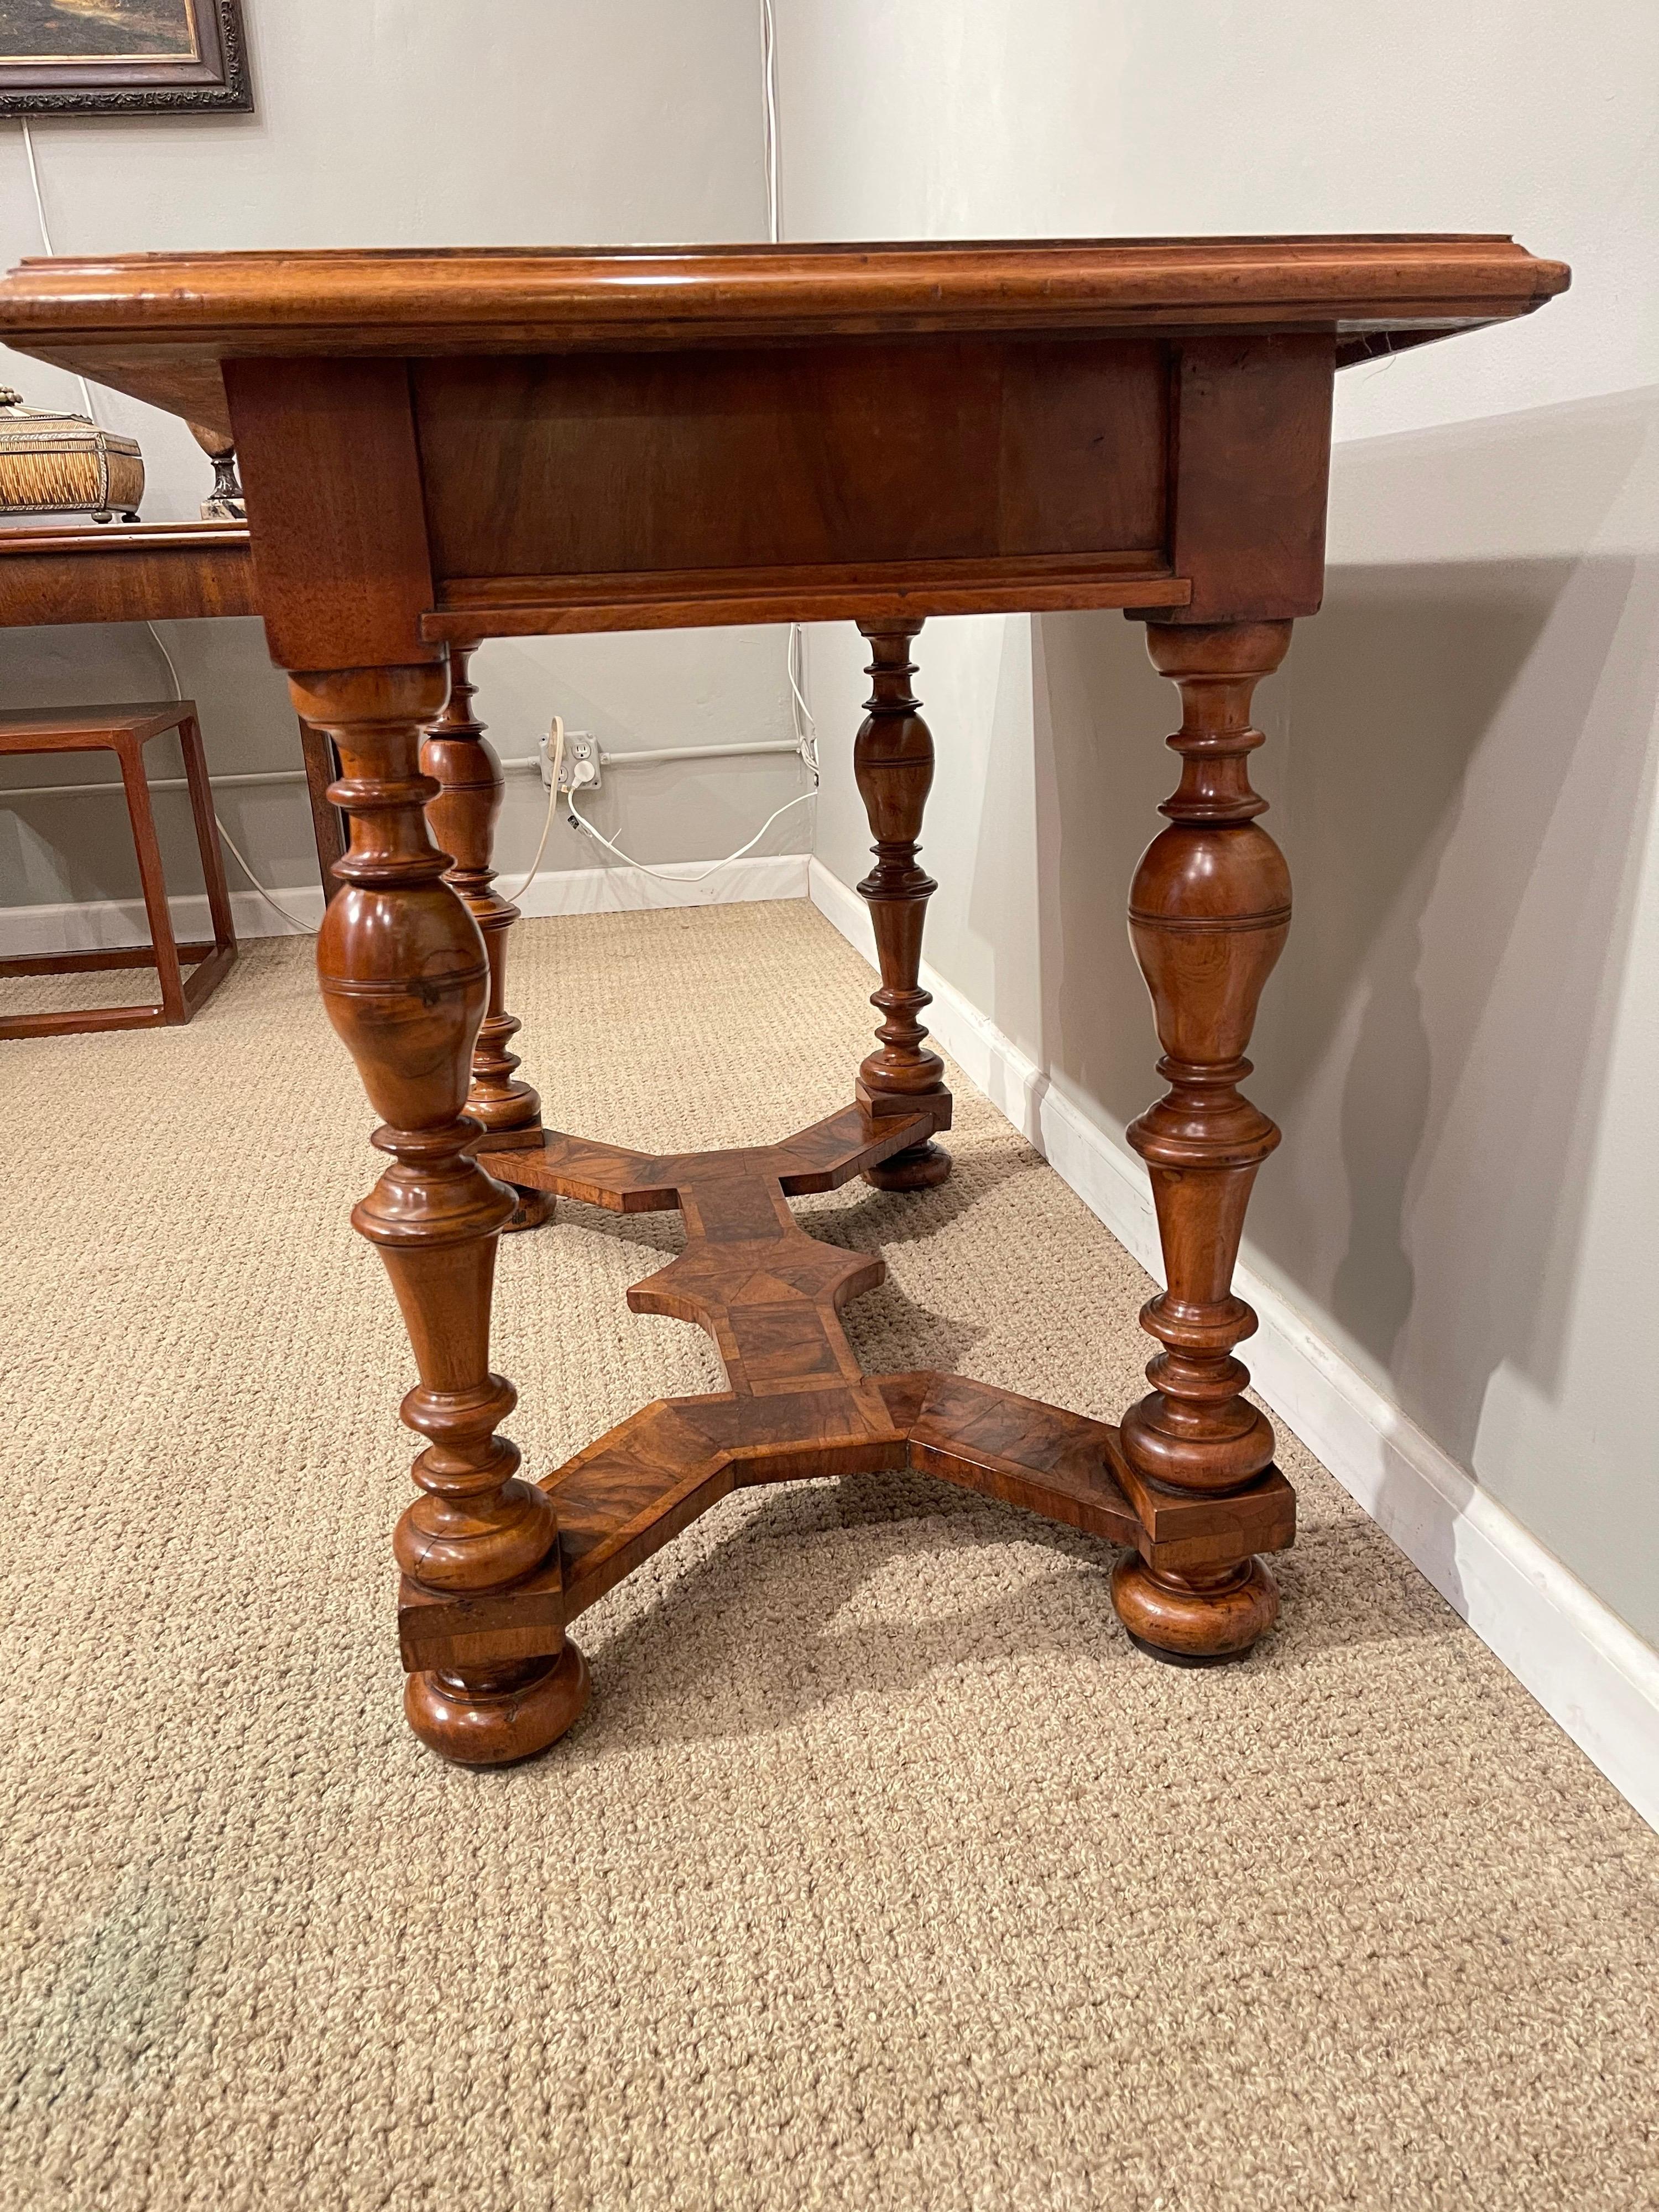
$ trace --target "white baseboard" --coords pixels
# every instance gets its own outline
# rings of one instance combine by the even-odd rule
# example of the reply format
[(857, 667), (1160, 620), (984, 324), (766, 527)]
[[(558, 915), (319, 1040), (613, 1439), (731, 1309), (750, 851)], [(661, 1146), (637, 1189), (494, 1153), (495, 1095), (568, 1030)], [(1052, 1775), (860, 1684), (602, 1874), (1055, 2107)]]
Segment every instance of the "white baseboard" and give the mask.
[[(149, 933), (143, 902), (135, 898), (0, 908), (0, 957), (38, 956), (148, 944)], [(240, 939), (297, 933), (253, 892), (231, 892), (232, 917)], [(168, 902), (173, 929), (179, 941), (201, 941), (212, 936), (212, 926), (204, 894), (172, 896)], [(319, 885), (282, 888), (274, 895), (314, 930), (322, 915), (324, 901)]]
[[(1659, 1829), (1659, 1656), (1328, 1341), (1278, 1289), (1241, 1263), (1237, 1285), (1261, 1317), (1247, 1353), (1259, 1393), (1646, 1820)], [(921, 981), (934, 995), (927, 1022), (935, 1038), (1148, 1272), (1163, 1279), (1156, 1224), (1146, 1171), (1133, 1154), (1058, 1091), (1041, 1069), (956, 988), (924, 964)], [(866, 903), (815, 859), (810, 868), (810, 897), (824, 916), (874, 966), (874, 940)]]
[[(539, 877), (517, 902), (526, 917), (535, 917), (801, 898), (808, 896), (808, 860), (805, 854), (781, 854), (721, 863), (708, 874), (707, 863), (665, 863), (653, 872), (627, 866), (550, 871)], [(132, 899), (0, 908), (0, 957), (35, 956), (137, 945), (149, 941), (143, 901)], [(232, 892), (233, 917), (240, 938), (249, 939), (296, 933), (294, 927), (251, 890)], [(176, 896), (168, 901), (174, 929), (181, 941), (200, 940), (212, 934), (204, 895)], [(320, 923), (324, 904), (320, 885), (311, 884), (276, 889), (274, 897), (311, 931)]]

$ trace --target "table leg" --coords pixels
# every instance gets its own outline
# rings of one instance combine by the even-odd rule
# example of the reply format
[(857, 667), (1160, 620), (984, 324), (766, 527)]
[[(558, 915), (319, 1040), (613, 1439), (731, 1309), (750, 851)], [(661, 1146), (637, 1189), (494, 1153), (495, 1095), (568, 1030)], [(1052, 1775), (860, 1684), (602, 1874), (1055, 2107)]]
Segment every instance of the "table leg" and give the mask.
[(189, 1018), (180, 963), (172, 921), (161, 855), (155, 826), (143, 750), (144, 741), (122, 732), (113, 740), (124, 784), (166, 1021), (169, 1024), (181, 1024)]
[[(1252, 1064), (1244, 1057), (1261, 991), (1282, 949), (1290, 923), (1291, 882), (1282, 854), (1255, 819), (1267, 805), (1249, 787), (1248, 757), (1263, 740), (1249, 720), (1255, 684), (1278, 666), (1290, 642), (1289, 622), (1204, 626), (1149, 625), (1148, 647), (1155, 665), (1178, 685), (1185, 710), (1181, 731), (1168, 741), (1182, 758), (1179, 789), (1160, 809), (1171, 821), (1141, 857), (1130, 899), (1131, 938), (1152, 995), (1168, 1092), (1129, 1127), (1129, 1141), (1149, 1165), (1169, 1287), (1143, 1309), (1142, 1324), (1164, 1346), (1146, 1370), (1153, 1389), (1124, 1416), (1122, 1454), (1151, 1497), (1240, 1494), (1269, 1471), (1275, 1442), (1270, 1423), (1241, 1395), (1249, 1375), (1231, 1348), (1256, 1328), (1256, 1316), (1231, 1289), (1248, 1200), (1258, 1168), (1279, 1141), (1279, 1129), (1237, 1091)], [(1156, 1654), (1199, 1664), (1245, 1651), (1276, 1617), (1277, 1589), (1261, 1562), (1241, 1551), (1182, 1574), (1155, 1569), (1133, 1554), (1118, 1566), (1112, 1589), (1118, 1613), (1132, 1635)]]
[[(512, 1385), (491, 1372), (488, 1334), (499, 1234), (513, 1195), (470, 1157), (479, 1125), (465, 1114), (473, 1043), (489, 1001), (489, 969), (478, 929), (461, 901), (442, 879), (447, 859), (431, 842), (423, 811), (435, 787), (418, 769), (421, 729), (444, 703), (445, 672), (429, 665), (363, 669), (290, 678), (295, 710), (337, 745), (343, 773), (337, 790), (349, 817), (349, 846), (338, 868), (346, 888), (329, 907), (318, 940), (319, 979), (333, 1025), (351, 1050), (372, 1103), (386, 1121), (373, 1141), (392, 1162), (352, 1219), (382, 1254), (412, 1342), (420, 1381), (403, 1404), (404, 1420), (428, 1440), (412, 1470), (422, 1496), (400, 1518), (393, 1546), (404, 1575), (406, 1713), (421, 1739), (447, 1758), (495, 1765), (543, 1749), (572, 1723), (588, 1695), (586, 1662), (566, 1644), (558, 1602), (556, 1510), (544, 1491), (516, 1480), (518, 1449), (495, 1431), (517, 1401)], [(536, 1577), (551, 1607), (544, 1602), (507, 1660), (468, 1663), (468, 1618), (475, 1620), (495, 1595)], [(427, 1662), (410, 1661), (411, 1618), (440, 1622), (411, 1639)]]
[[(483, 933), (489, 965), (489, 1000), (474, 1051), (466, 1110), (483, 1125), (486, 1135), (480, 1151), (521, 1149), (538, 1142), (542, 1128), (539, 1097), (528, 1083), (514, 1076), (520, 1061), (508, 1047), (522, 1024), (505, 1009), (507, 933), (520, 911), (494, 891), (493, 842), (505, 790), (499, 760), (471, 710), (476, 689), (468, 673), (475, 644), (451, 647), (451, 690), (443, 715), (426, 731), (420, 765), (441, 787), (426, 808), (434, 842), (454, 861), (444, 878), (459, 895)], [(520, 1189), (507, 1231), (538, 1227), (550, 1217), (554, 1199), (544, 1191)]]
[(222, 852), (216, 830), (211, 789), (198, 721), (193, 714), (185, 718), (179, 726), (180, 751), (189, 793), (216, 951), (236, 952), (236, 937)]
[(339, 810), (329, 799), (328, 793), (339, 770), (331, 743), (324, 732), (312, 729), (301, 720), (300, 731), (314, 839), (325, 904), (331, 902), (343, 886), (335, 870), (345, 850), (344, 824)]
[[(934, 1109), (936, 1129), (950, 1127), (951, 1103), (939, 1055), (923, 1045), (927, 1031), (917, 1018), (932, 996), (917, 984), (927, 903), (936, 885), (916, 864), (918, 840), (933, 772), (933, 740), (908, 681), (917, 671), (908, 653), (923, 623), (920, 619), (858, 625), (872, 648), (872, 693), (854, 748), (855, 775), (875, 842), (876, 867), (856, 888), (870, 907), (882, 981), (871, 1002), (884, 1017), (876, 1032), (880, 1046), (860, 1066), (855, 1092), (861, 1105), (876, 1120)], [(939, 1185), (950, 1173), (950, 1154), (929, 1139), (866, 1170), (865, 1181), (882, 1190), (909, 1190)]]

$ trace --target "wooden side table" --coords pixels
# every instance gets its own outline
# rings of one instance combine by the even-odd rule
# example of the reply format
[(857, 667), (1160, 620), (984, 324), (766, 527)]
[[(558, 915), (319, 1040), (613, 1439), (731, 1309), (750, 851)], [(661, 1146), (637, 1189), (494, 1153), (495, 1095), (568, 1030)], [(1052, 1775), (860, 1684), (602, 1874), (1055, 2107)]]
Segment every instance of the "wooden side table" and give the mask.
[[(1123, 1545), (1111, 1592), (1125, 1628), (1158, 1657), (1205, 1665), (1244, 1654), (1275, 1619), (1278, 1594), (1261, 1558), (1293, 1540), (1294, 1499), (1234, 1348), (1256, 1323), (1231, 1285), (1251, 1186), (1279, 1133), (1241, 1091), (1257, 1001), (1290, 925), (1290, 878), (1250, 781), (1252, 694), (1321, 603), (1332, 390), (1340, 368), (1538, 309), (1570, 279), (1504, 237), (1437, 234), (548, 252), (171, 254), (25, 264), (0, 286), (0, 327), (13, 347), (224, 432), (242, 457), (259, 608), (299, 715), (336, 748), (351, 837), (317, 946), (324, 1000), (383, 1123), (373, 1139), (391, 1163), (353, 1217), (391, 1273), (420, 1375), (402, 1413), (427, 1443), (396, 1537), (407, 1717), (424, 1742), (460, 1762), (496, 1764), (539, 1752), (570, 1726), (589, 1694), (574, 1617), (736, 1485), (908, 1468), (985, 1492)], [(940, 1181), (951, 1104), (920, 1018), (921, 924), (932, 884), (916, 858), (933, 748), (909, 680), (924, 617), (1075, 608), (1121, 609), (1182, 698), (1178, 782), (1130, 888), (1130, 930), (1152, 998), (1165, 1091), (1128, 1131), (1152, 1184), (1168, 1281), (1141, 1316), (1158, 1344), (1146, 1393), (1115, 1427), (945, 1374), (862, 1375), (838, 1311), (884, 1270), (800, 1231), (787, 1200), (858, 1176), (902, 1191)], [(492, 781), (464, 695), (446, 720), (453, 650), (497, 635), (847, 618), (870, 644), (872, 694), (854, 755), (876, 852), (866, 882), (882, 969), (877, 1038), (839, 1112), (770, 1146), (656, 1157), (550, 1132), (509, 1065), (487, 867)], [(629, 1294), (634, 1308), (697, 1321), (718, 1346), (728, 1389), (647, 1407), (536, 1483), (500, 1431), (516, 1395), (489, 1362), (498, 1240), (524, 1190), (684, 1216), (684, 1252)], [(448, 851), (434, 843), (424, 809), (437, 799)]]
[[(258, 613), (247, 526), (242, 520), (180, 524), (52, 524), (0, 532), (0, 628), (122, 622), (230, 618)], [(331, 871), (346, 849), (341, 816), (325, 793), (338, 769), (327, 738), (301, 725), (301, 740), (321, 883), (326, 902), (340, 887)]]
[[(10, 957), (0, 961), (0, 975), (33, 975), (100, 971), (154, 966), (160, 979), (161, 1003), (0, 1018), (0, 1039), (182, 1024), (209, 999), (235, 961), (236, 940), (194, 702), (185, 701), (0, 714), (0, 757), (103, 750), (115, 753), (120, 768), (151, 937), (151, 945), (52, 955)], [(176, 727), (179, 736), (214, 934), (210, 941), (179, 944), (175, 939), (143, 757), (146, 744)]]

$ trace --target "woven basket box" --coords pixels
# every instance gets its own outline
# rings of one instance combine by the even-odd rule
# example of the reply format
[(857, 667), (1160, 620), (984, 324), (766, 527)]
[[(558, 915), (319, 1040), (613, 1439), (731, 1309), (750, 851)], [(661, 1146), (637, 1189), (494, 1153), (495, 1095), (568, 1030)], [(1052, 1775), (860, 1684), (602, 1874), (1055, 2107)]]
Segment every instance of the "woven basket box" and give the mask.
[(104, 429), (85, 417), (59, 411), (27, 408), (15, 392), (0, 386), (0, 514), (88, 514), (101, 521), (119, 514), (136, 520), (144, 487), (144, 465), (137, 441)]

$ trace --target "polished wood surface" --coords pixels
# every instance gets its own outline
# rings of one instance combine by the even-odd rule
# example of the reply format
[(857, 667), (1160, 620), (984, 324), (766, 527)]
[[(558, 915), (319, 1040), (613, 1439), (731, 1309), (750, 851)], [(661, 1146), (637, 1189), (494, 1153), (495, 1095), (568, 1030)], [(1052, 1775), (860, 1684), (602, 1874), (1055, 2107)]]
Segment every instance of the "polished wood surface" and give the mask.
[[(261, 599), (279, 664), (345, 665), (346, 634), (376, 665), (417, 660), (444, 640), (555, 631), (1105, 606), (1194, 609), (1193, 619), (1295, 617), (1316, 606), (1323, 497), (1322, 412), (1336, 364), (1533, 310), (1567, 283), (1567, 270), (1498, 237), (1382, 237), (556, 252), (157, 255), (25, 264), (0, 287), (0, 314), (13, 345), (235, 435), (257, 531)], [(1230, 480), (1238, 453), (1279, 443), (1276, 465), (1248, 486)], [(379, 499), (401, 520), (391, 532), (357, 512)]]
[(1322, 598), (1334, 349), (1329, 335), (1297, 332), (1263, 337), (1204, 338), (1186, 342), (1174, 356), (1167, 471), (1169, 561), (1191, 590), (1178, 611), (1138, 601), (1137, 609), (1175, 622), (1270, 619), (1314, 614)]
[(1185, 605), (1191, 586), (1146, 554), (1107, 552), (1083, 560), (1066, 555), (793, 568), (634, 572), (589, 577), (539, 576), (445, 580), (437, 606), (422, 619), (422, 636), (437, 641), (477, 636), (572, 634), (702, 626), (912, 617), (981, 612), (1059, 611), (1079, 608)]
[(442, 661), (442, 651), (422, 641), (419, 619), (434, 599), (423, 507), (422, 478), (406, 370), (401, 362), (367, 360), (277, 362), (236, 356), (224, 363), (251, 518), (257, 588), (273, 660), (288, 670)]
[(922, 624), (914, 621), (890, 628), (860, 625), (873, 653), (866, 669), (873, 685), (865, 720), (854, 742), (854, 775), (873, 836), (876, 866), (857, 887), (870, 909), (882, 982), (871, 1000), (880, 1014), (877, 1049), (862, 1062), (854, 1088), (856, 1100), (872, 1117), (928, 1115), (928, 1137), (866, 1168), (865, 1178), (878, 1188), (901, 1190), (935, 1187), (949, 1176), (949, 1153), (932, 1140), (932, 1132), (949, 1127), (952, 1108), (940, 1057), (927, 1046), (921, 1013), (932, 999), (918, 982), (927, 902), (936, 886), (916, 860), (925, 803), (934, 776), (934, 744), (908, 680), (917, 671), (908, 653)]
[[(1291, 886), (1283, 854), (1257, 820), (1267, 805), (1249, 785), (1249, 755), (1264, 741), (1249, 720), (1253, 689), (1281, 662), (1291, 626), (1276, 623), (1188, 629), (1149, 625), (1148, 645), (1155, 666), (1177, 684), (1184, 710), (1181, 730), (1168, 741), (1182, 759), (1179, 789), (1160, 809), (1170, 823), (1142, 856), (1130, 893), (1130, 934), (1152, 996), (1168, 1092), (1128, 1127), (1128, 1140), (1149, 1166), (1168, 1285), (1143, 1309), (1142, 1323), (1164, 1347), (1147, 1369), (1153, 1391), (1124, 1415), (1121, 1449), (1149, 1496), (1239, 1494), (1271, 1469), (1274, 1438), (1267, 1419), (1241, 1395), (1249, 1376), (1231, 1347), (1256, 1328), (1256, 1316), (1231, 1289), (1248, 1200), (1258, 1169), (1279, 1142), (1279, 1129), (1237, 1091), (1251, 1064), (1244, 1056), (1261, 990), (1289, 934)], [(1140, 1559), (1119, 1565), (1113, 1596), (1127, 1627), (1149, 1644), (1194, 1657), (1226, 1656), (1250, 1646), (1277, 1614), (1277, 1593), (1261, 1563), (1242, 1561), (1196, 1576), (1168, 1574)]]
[(189, 523), (39, 527), (0, 531), (0, 627), (244, 616), (258, 612), (248, 532), (245, 525)]
[[(0, 1018), (0, 1040), (182, 1024), (211, 996), (236, 959), (236, 941), (194, 701), (0, 712), (0, 757), (104, 750), (115, 753), (122, 777), (151, 940), (149, 945), (0, 958), (0, 976), (94, 972), (153, 965), (158, 973), (160, 1002)], [(151, 740), (178, 730), (214, 934), (210, 941), (180, 945), (175, 938), (144, 763), (144, 748)]]
[[(1289, 925), (1289, 878), (1249, 781), (1251, 691), (1321, 600), (1333, 380), (1342, 366), (1533, 311), (1566, 286), (1569, 272), (1501, 237), (1435, 235), (558, 252), (163, 255), (26, 264), (0, 285), (0, 326), (12, 345), (234, 435), (246, 483), (258, 605), (301, 714), (338, 749), (351, 840), (319, 946), (324, 994), (386, 1126), (374, 1139), (394, 1161), (355, 1217), (391, 1269), (421, 1376), (404, 1418), (429, 1440), (397, 1540), (410, 1717), (424, 1741), (453, 1759), (491, 1764), (544, 1748), (581, 1709), (587, 1679), (565, 1624), (732, 1484), (862, 1468), (926, 1469), (1133, 1547), (1112, 1585), (1126, 1628), (1148, 1651), (1181, 1663), (1240, 1656), (1271, 1623), (1278, 1600), (1260, 1557), (1292, 1540), (1294, 1505), (1234, 1350), (1255, 1322), (1231, 1285), (1250, 1187), (1278, 1133), (1240, 1091), (1256, 1003)], [(1169, 1284), (1143, 1316), (1161, 1346), (1121, 1431), (955, 1377), (860, 1376), (838, 1316), (882, 1263), (817, 1243), (791, 1220), (787, 1197), (860, 1175), (902, 1188), (939, 1179), (950, 1101), (921, 1023), (921, 926), (932, 884), (917, 857), (933, 750), (911, 683), (921, 620), (951, 612), (1108, 607), (1130, 612), (1183, 700), (1180, 784), (1134, 879), (1130, 927), (1152, 998), (1166, 1091), (1130, 1132), (1152, 1176)], [(848, 1108), (777, 1146), (658, 1159), (524, 1127), (511, 1144), (465, 1107), (522, 1111), (507, 1055), (487, 844), (495, 791), (465, 687), (465, 653), (486, 636), (832, 617), (857, 620), (870, 643), (873, 691), (854, 761), (876, 846), (867, 896), (879, 946), (881, 1027)], [(488, 1364), (494, 1253), (518, 1190), (684, 1214), (686, 1250), (631, 1294), (636, 1307), (698, 1321), (720, 1349), (729, 1390), (648, 1407), (533, 1486), (498, 1431), (514, 1393)], [(451, 648), (464, 680), (446, 714)], [(488, 1082), (473, 1059), (487, 1018)]]
[[(372, 1140), (392, 1162), (352, 1218), (385, 1261), (409, 1332), (421, 1380), (403, 1402), (404, 1419), (428, 1441), (412, 1470), (422, 1495), (398, 1522), (393, 1548), (406, 1580), (422, 1593), (474, 1597), (519, 1582), (547, 1562), (557, 1541), (555, 1513), (544, 1492), (518, 1480), (519, 1450), (496, 1431), (517, 1400), (512, 1385), (489, 1368), (489, 1335), (497, 1243), (514, 1200), (471, 1156), (479, 1125), (465, 1115), (473, 1044), (489, 1000), (489, 966), (477, 923), (444, 878), (449, 859), (431, 843), (424, 809), (439, 788), (418, 767), (422, 730), (445, 705), (447, 673), (441, 665), (292, 678), (295, 711), (335, 744), (343, 772), (333, 796), (350, 817), (350, 843), (337, 870), (347, 888), (327, 908), (318, 941), (318, 970), (329, 1018), (353, 1054), (372, 1105), (385, 1119)], [(455, 1663), (410, 1674), (405, 1708), (416, 1732), (458, 1760), (493, 1764), (538, 1747), (567, 1726), (586, 1698), (586, 1670), (556, 1650), (507, 1664)]]
[[(432, 839), (453, 860), (444, 878), (459, 894), (482, 933), (489, 967), (489, 1000), (474, 1048), (466, 1111), (483, 1126), (478, 1152), (519, 1147), (542, 1131), (538, 1094), (516, 1073), (521, 1062), (509, 1047), (522, 1025), (506, 1008), (507, 937), (520, 910), (495, 893), (492, 854), (495, 831), (503, 802), (504, 781), (500, 763), (471, 708), (477, 691), (469, 674), (473, 646), (458, 644), (451, 649), (449, 696), (442, 714), (428, 727), (421, 753), (421, 768), (439, 787), (425, 809)], [(507, 1226), (510, 1231), (542, 1225), (551, 1211), (546, 1194), (525, 1189)]]
[[(1202, 1498), (1164, 1496), (1157, 1528), (1146, 1531), (1123, 1486), (1118, 1433), (1105, 1425), (963, 1378), (930, 1372), (865, 1378), (839, 1321), (842, 1305), (885, 1279), (881, 1259), (820, 1243), (793, 1220), (787, 1197), (831, 1189), (922, 1146), (936, 1122), (927, 1108), (876, 1118), (856, 1104), (772, 1147), (654, 1157), (551, 1133), (535, 1151), (491, 1156), (494, 1170), (620, 1212), (679, 1209), (688, 1239), (681, 1255), (628, 1292), (631, 1310), (696, 1322), (711, 1336), (728, 1376), (726, 1395), (660, 1401), (631, 1417), (547, 1478), (559, 1522), (567, 1620), (583, 1609), (736, 1486), (837, 1474), (911, 1468), (1000, 1498), (1116, 1543), (1143, 1543), (1162, 1571), (1201, 1573), (1218, 1553), (1231, 1559), (1241, 1542), (1271, 1550), (1291, 1540), (1294, 1500), (1281, 1476), (1253, 1484), (1243, 1510)], [(434, 1620), (420, 1632), (428, 1661), (445, 1630)], [(498, 1614), (504, 1639), (520, 1628), (509, 1604)], [(476, 1639), (476, 1620), (462, 1618), (454, 1632)]]
[[(258, 613), (250, 536), (245, 521), (41, 527), (0, 532), (0, 628), (243, 617)], [(319, 872), (326, 899), (338, 890), (331, 869), (345, 848), (340, 816), (325, 795), (335, 769), (325, 740), (301, 728), (301, 743)]]
[[(915, 346), (907, 341), (800, 343), (786, 350), (710, 349), (691, 354), (577, 354), (510, 362), (471, 359), (420, 362), (413, 375), (413, 400), (421, 448), (437, 480), (430, 507), (434, 570), (444, 578), (518, 578), (848, 565), (881, 569), (920, 561), (1088, 554), (1127, 548), (1153, 568), (1161, 563), (1165, 376), (1161, 349), (1153, 343), (974, 339)], [(947, 459), (925, 505), (906, 499), (920, 464)], [(765, 503), (731, 499), (732, 476), (778, 487)], [(883, 394), (880, 438), (870, 439), (871, 395)], [(570, 496), (571, 488), (603, 485), (605, 500)]]
[(229, 354), (331, 357), (379, 353), (402, 358), (770, 343), (817, 337), (941, 337), (971, 331), (1330, 330), (1347, 362), (1530, 311), (1567, 287), (1569, 271), (1497, 234), (1364, 234), (1297, 237), (827, 244), (819, 246), (172, 253), (23, 262), (0, 304), (12, 345), (215, 428), (228, 428), (218, 366)]

